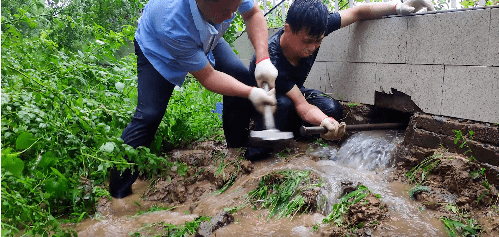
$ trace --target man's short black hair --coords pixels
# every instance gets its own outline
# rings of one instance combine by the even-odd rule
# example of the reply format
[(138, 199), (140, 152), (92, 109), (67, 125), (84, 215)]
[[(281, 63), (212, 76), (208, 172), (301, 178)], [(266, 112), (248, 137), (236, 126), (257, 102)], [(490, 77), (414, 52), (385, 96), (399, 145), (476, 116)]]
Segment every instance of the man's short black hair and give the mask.
[(295, 34), (303, 29), (308, 30), (308, 35), (319, 37), (325, 33), (327, 29), (327, 24), (328, 20), (329, 12), (326, 6), (319, 0), (295, 0), (291, 5), (289, 9), (287, 14), (286, 21), (290, 26), (293, 33)]

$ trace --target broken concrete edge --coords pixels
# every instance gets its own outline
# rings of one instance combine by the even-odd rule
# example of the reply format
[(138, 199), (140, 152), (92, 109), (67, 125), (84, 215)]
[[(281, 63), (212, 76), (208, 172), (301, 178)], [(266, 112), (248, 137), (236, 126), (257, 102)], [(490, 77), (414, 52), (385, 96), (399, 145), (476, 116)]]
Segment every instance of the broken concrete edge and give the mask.
[(209, 236), (215, 231), (220, 228), (230, 224), (234, 222), (234, 217), (231, 213), (226, 211), (223, 211), (213, 217), (209, 222), (207, 221), (201, 223), (196, 234), (194, 235), (197, 237), (202, 237)]
[[(404, 159), (405, 165), (416, 165), (427, 157), (433, 155), (435, 149), (444, 148), (449, 152), (459, 154), (469, 158), (472, 156), (488, 170), (488, 176), (493, 183), (498, 183), (499, 165), (499, 124), (494, 124), (490, 123), (430, 114), (420, 112), (412, 113), (407, 113), (396, 110), (388, 109), (366, 104), (347, 102), (349, 101), (340, 101), (344, 111), (344, 118), (341, 119), (348, 124), (378, 123), (393, 122), (408, 122), (408, 126), (404, 132), (404, 139), (402, 143), (406, 150), (404, 151), (399, 150), (395, 156), (398, 157), (409, 156), (415, 158), (415, 160)], [(462, 135), (462, 139), (456, 140), (458, 130)], [(469, 131), (473, 131), (471, 135)]]
[[(473, 156), (477, 161), (494, 166), (499, 166), (499, 126), (495, 125), (491, 125), (486, 123), (432, 115), (420, 113), (417, 113), (412, 116), (407, 129), (403, 144), (429, 148), (433, 148), (444, 147), (450, 152), (461, 154), (469, 158)], [(458, 132), (463, 137), (458, 137)], [(473, 131), (472, 136), (470, 131)]]

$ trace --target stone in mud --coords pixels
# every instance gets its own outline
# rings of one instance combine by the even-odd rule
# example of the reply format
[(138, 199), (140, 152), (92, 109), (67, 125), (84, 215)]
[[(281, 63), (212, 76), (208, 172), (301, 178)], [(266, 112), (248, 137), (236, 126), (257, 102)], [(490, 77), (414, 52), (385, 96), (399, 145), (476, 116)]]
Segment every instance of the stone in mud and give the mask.
[(207, 221), (201, 223), (197, 233), (195, 235), (196, 237), (200, 237), (209, 236), (215, 231), (220, 228), (225, 226), (233, 222), (234, 222), (234, 217), (231, 213), (224, 211), (222, 211), (222, 212), (213, 217), (209, 222)]

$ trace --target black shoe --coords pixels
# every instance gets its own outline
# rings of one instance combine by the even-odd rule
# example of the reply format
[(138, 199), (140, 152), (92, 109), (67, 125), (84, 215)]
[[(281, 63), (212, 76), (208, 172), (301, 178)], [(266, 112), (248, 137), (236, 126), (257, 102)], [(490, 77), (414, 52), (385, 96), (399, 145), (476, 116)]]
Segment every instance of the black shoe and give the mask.
[(244, 155), (244, 156), (246, 160), (255, 161), (264, 159), (268, 158), (271, 154), (273, 150), (274, 149), (268, 148), (262, 148), (252, 147), (248, 147), (245, 152)]
[(131, 169), (127, 169), (120, 174), (120, 171), (119, 171), (112, 167), (111, 172), (109, 191), (110, 193), (113, 198), (123, 198), (131, 194), (132, 192), (132, 185), (138, 177), (139, 176), (139, 172), (135, 169), (133, 173), (132, 173)]

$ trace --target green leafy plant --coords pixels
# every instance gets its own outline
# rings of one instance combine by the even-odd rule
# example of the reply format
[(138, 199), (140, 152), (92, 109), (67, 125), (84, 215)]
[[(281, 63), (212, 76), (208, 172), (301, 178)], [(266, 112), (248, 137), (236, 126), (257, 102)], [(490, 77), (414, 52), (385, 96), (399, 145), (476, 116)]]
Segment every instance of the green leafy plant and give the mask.
[(150, 224), (147, 224), (136, 231), (130, 232), (128, 236), (137, 236), (150, 235), (152, 234), (156, 236), (180, 237), (189, 236), (193, 236), (197, 231), (201, 223), (205, 221), (210, 221), (211, 217), (201, 216), (196, 218), (190, 222), (186, 221), (184, 225), (175, 225), (163, 222), (159, 222)]
[(40, 236), (74, 234), (69, 230), (61, 230), (60, 222), (77, 222), (95, 213), (95, 203), (99, 198), (109, 196), (106, 185), (109, 168), (114, 167), (120, 169), (137, 168), (144, 176), (167, 175), (174, 165), (180, 174), (186, 174), (185, 165), (172, 163), (163, 154), (165, 149), (184, 144), (190, 141), (221, 134), (221, 120), (211, 112), (222, 96), (203, 90), (198, 82), (189, 77), (183, 87), (173, 93), (172, 99), (178, 101), (166, 114), (151, 148), (140, 147), (135, 149), (123, 143), (120, 136), (132, 117), (137, 103), (137, 77), (135, 55), (127, 53), (134, 35), (136, 23), (143, 3), (135, 0), (127, 1), (112, 1), (78, 0), (67, 2), (64, 7), (34, 0), (23, 1), (7, 0), (2, 2), (1, 120), (2, 184), (2, 235), (18, 235), (22, 230), (25, 235)]
[(416, 185), (416, 186), (409, 190), (409, 197), (411, 197), (413, 199), (417, 198), (414, 196), (422, 192), (431, 192), (431, 188), (427, 186)]
[[(462, 131), (458, 130), (453, 130), (453, 132), (455, 132), (456, 136), (455, 134), (454, 144), (456, 144), (460, 143), (459, 148), (464, 148), (467, 150), (464, 152), (465, 156), (468, 152), (469, 154), (469, 161), (474, 161), (475, 159), (476, 158), (472, 155), (472, 151), (468, 144), (468, 139), (463, 135)], [(473, 137), (474, 133), (471, 129), (468, 133), (469, 139), (469, 141), (473, 140)]]
[(333, 205), (333, 208), (330, 214), (327, 215), (322, 221), (323, 223), (328, 224), (333, 224), (337, 226), (344, 226), (344, 216), (348, 211), (351, 205), (359, 202), (363, 199), (368, 196), (370, 192), (368, 188), (363, 185), (358, 185), (355, 190), (341, 197), (340, 202)]
[(270, 210), (268, 217), (269, 219), (275, 216), (276, 220), (283, 217), (292, 217), (298, 213), (305, 212), (314, 208), (314, 206), (309, 203), (303, 193), (314, 188), (323, 186), (321, 179), (312, 179), (310, 175), (312, 171), (286, 170), (275, 172), (265, 175), (261, 180), (257, 188), (252, 191), (248, 194), (249, 202), (256, 208), (266, 208)]
[[(425, 182), (428, 176), (434, 168), (436, 168), (441, 162), (441, 160), (440, 160), (443, 156), (443, 154), (436, 152), (433, 155), (426, 158), (419, 164), (411, 169), (406, 175), (406, 177), (408, 177), (411, 182), (415, 182), (419, 185)], [(418, 179), (417, 175), (420, 173), (422, 177)]]

